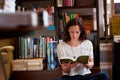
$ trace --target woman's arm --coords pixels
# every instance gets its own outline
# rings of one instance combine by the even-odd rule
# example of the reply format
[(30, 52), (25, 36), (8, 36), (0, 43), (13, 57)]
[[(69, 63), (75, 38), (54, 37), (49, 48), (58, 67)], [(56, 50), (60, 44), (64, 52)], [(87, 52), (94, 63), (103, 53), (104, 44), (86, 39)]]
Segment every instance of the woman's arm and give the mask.
[(61, 64), (61, 68), (63, 72), (68, 73), (70, 72), (71, 68), (75, 67), (78, 63), (79, 62), (77, 62), (73, 64), (72, 65), (70, 61), (69, 63), (63, 63)]

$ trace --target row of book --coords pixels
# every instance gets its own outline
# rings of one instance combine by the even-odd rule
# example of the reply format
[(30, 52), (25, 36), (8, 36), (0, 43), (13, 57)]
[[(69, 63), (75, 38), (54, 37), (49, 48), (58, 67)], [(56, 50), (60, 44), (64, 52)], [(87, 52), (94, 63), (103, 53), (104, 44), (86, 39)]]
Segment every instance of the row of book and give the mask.
[(74, 13), (72, 14), (73, 13), (69, 14), (65, 12), (64, 11), (61, 15), (59, 22), (60, 22), (59, 29), (60, 27), (61, 33), (63, 31), (67, 23), (70, 19), (77, 18), (78, 16), (79, 15)]
[[(57, 7), (71, 6), (94, 6), (96, 4), (95, 0), (61, 0), (57, 0)], [(89, 1), (89, 3), (87, 2)]]
[(71, 13), (69, 14), (65, 12), (63, 12), (60, 17), (59, 22), (60, 26), (59, 24), (60, 32), (64, 32), (63, 31), (67, 23), (70, 19), (76, 18), (80, 18), (83, 22), (85, 26), (86, 30), (94, 30), (93, 27), (94, 27), (93, 16), (94, 15), (79, 15), (79, 13)]
[(112, 62), (112, 54), (113, 52), (112, 47), (112, 43), (100, 43), (100, 61), (103, 62)]
[(41, 35), (39, 39), (35, 38), (27, 37), (20, 37), (20, 49), (19, 58), (22, 59), (38, 58), (45, 58), (46, 60), (47, 69), (50, 70), (57, 69), (55, 68), (59, 67), (59, 64), (57, 58), (57, 52), (56, 48), (57, 48), (58, 41), (54, 41), (52, 37), (43, 37)]
[(58, 7), (69, 6), (74, 6), (74, 1), (76, 0), (57, 0), (57, 5)]
[(112, 70), (112, 62), (100, 62), (100, 66), (101, 72), (107, 73), (109, 76), (110, 80), (112, 79), (112, 73), (113, 75)]
[(112, 79), (112, 62), (113, 58), (112, 60), (113, 55), (112, 57), (113, 50), (112, 43), (100, 43), (100, 66), (101, 72), (105, 72), (106, 73), (109, 75), (110, 79)]
[(46, 55), (46, 49), (47, 51), (46, 46), (46, 41), (47, 37), (42, 37), (40, 36), (39, 38), (27, 37), (20, 37), (19, 40), (19, 48), (20, 46), (19, 56), (20, 60), (22, 58), (33, 58), (44, 57), (45, 59)]
[(43, 62), (44, 58), (38, 58), (36, 59), (21, 59), (13, 60), (12, 63), (12, 71), (28, 71), (39, 70), (43, 70), (45, 68), (44, 61)]
[(58, 42), (56, 41), (52, 41), (52, 39), (48, 37), (47, 38), (47, 55), (46, 53), (47, 57), (47, 69), (50, 70), (54, 70), (58, 68), (59, 68), (59, 63), (57, 57), (57, 46)]

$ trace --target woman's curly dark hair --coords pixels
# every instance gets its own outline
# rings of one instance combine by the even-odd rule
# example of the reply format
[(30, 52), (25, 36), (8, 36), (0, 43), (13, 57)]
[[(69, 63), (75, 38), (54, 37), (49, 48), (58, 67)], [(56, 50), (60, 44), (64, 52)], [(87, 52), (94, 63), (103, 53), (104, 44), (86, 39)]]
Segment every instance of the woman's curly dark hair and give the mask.
[(79, 18), (74, 18), (72, 19), (67, 23), (65, 28), (64, 31), (64, 37), (63, 41), (67, 42), (71, 40), (70, 36), (69, 31), (68, 31), (71, 26), (73, 26), (78, 25), (81, 32), (79, 38), (79, 40), (83, 40), (82, 41), (86, 39), (87, 39), (87, 35), (86, 30), (83, 24), (83, 21)]

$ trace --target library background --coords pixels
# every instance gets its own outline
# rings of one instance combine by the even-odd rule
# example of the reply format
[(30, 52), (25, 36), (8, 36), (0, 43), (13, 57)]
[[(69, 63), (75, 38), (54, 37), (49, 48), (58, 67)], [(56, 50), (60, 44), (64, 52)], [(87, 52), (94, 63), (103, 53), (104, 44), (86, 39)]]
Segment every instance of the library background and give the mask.
[(94, 54), (94, 66), (91, 70), (92, 74), (100, 72), (104, 72), (108, 74), (110, 76), (110, 80), (120, 80), (120, 75), (119, 77), (120, 68), (119, 70), (120, 65), (119, 61), (120, 51), (120, 28), (119, 30), (120, 22), (120, 1), (118, 0), (0, 0), (0, 80), (54, 80), (55, 78), (59, 78), (63, 75), (62, 74), (57, 58), (57, 54), (56, 49), (57, 45), (63, 38), (63, 33), (65, 26), (66, 23), (71, 19), (77, 17), (81, 18), (83, 20), (87, 33), (88, 38), (92, 41), (94, 49), (93, 48)]

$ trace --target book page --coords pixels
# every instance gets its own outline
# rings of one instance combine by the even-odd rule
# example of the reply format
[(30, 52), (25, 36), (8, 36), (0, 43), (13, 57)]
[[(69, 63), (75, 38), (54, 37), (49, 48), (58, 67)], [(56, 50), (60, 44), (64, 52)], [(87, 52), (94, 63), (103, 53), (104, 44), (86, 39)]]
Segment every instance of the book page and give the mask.
[(69, 63), (69, 62), (73, 63), (77, 62), (85, 64), (89, 62), (88, 61), (89, 56), (83, 55), (84, 56), (80, 56), (74, 59), (75, 58), (65, 57), (61, 57), (60, 60), (61, 63), (66, 62), (64, 63)]

